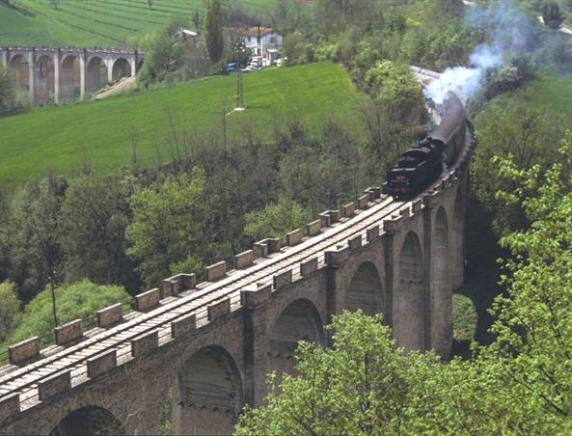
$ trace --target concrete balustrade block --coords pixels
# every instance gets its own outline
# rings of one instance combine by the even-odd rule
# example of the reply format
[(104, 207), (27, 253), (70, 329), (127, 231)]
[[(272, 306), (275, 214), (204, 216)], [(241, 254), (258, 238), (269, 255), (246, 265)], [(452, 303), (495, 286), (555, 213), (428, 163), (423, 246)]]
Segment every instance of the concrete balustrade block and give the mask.
[(370, 196), (370, 201), (374, 201), (379, 198), (380, 198), (381, 194), (381, 187), (368, 187), (364, 192), (369, 194)]
[(372, 227), (367, 230), (367, 241), (370, 242), (371, 242), (375, 240), (379, 237), (380, 233), (380, 227), (379, 225), (375, 225), (377, 226)]
[(196, 315), (189, 315), (174, 321), (171, 324), (171, 330), (173, 338), (177, 338), (196, 329)]
[(42, 381), (38, 382), (38, 386), (39, 396), (40, 401), (44, 401), (57, 395), (62, 394), (71, 390), (71, 370), (65, 370), (49, 378)]
[(268, 249), (268, 254), (270, 254), (275, 253), (280, 251), (281, 245), (280, 239), (274, 238), (267, 238), (258, 242), (258, 243), (267, 245)]
[(353, 202), (347, 204), (342, 207), (342, 213), (343, 217), (350, 217), (354, 215), (355, 211), (355, 203)]
[(337, 267), (342, 265), (345, 260), (349, 257), (350, 252), (350, 248), (346, 245), (347, 246), (339, 246), (335, 249), (329, 250), (325, 252), (325, 260), (327, 265), (331, 267)]
[(139, 336), (131, 340), (131, 352), (134, 357), (138, 357), (142, 356), (151, 352), (158, 347), (158, 329), (153, 331)]
[(235, 256), (235, 265), (237, 269), (242, 269), (247, 268), (253, 265), (254, 259), (254, 252), (253, 250), (249, 250)]
[(139, 294), (135, 296), (135, 310), (140, 311), (144, 311), (149, 310), (158, 306), (161, 298), (160, 292), (158, 288), (155, 288), (148, 291)]
[(93, 378), (97, 377), (108, 372), (116, 367), (117, 367), (117, 350), (113, 349), (98, 355), (98, 356), (88, 359), (87, 362), (88, 377)]
[(19, 414), (20, 412), (20, 407), (19, 394), (13, 394), (8, 396), (2, 397), (0, 399), (0, 425), (9, 418)]
[(231, 313), (231, 301), (229, 297), (217, 303), (210, 305), (209, 304), (207, 308), (208, 318), (209, 321), (214, 321), (223, 317)]
[(289, 232), (286, 236), (287, 245), (290, 246), (294, 246), (298, 244), (302, 241), (303, 237), (303, 232), (299, 229)]
[(180, 292), (190, 290), (195, 288), (197, 284), (197, 279), (195, 273), (181, 273), (172, 277), (179, 282), (180, 286)]
[(358, 200), (358, 208), (362, 210), (364, 210), (368, 208), (368, 204), (370, 200), (370, 196), (369, 194), (365, 194), (361, 196), (360, 196)]
[(348, 240), (349, 249), (353, 251), (354, 250), (356, 250), (362, 247), (362, 236), (360, 235), (358, 235)]
[(56, 345), (64, 345), (81, 338), (83, 334), (82, 325), (82, 319), (77, 319), (58, 327), (54, 328), (54, 333), (55, 341)]
[(255, 259), (264, 258), (268, 256), (268, 248), (269, 250), (268, 244), (259, 242), (255, 242), (253, 246), (253, 250)]
[(180, 291), (180, 285), (179, 281), (172, 278), (167, 278), (162, 281), (161, 286), (161, 298), (164, 298), (172, 296), (177, 296)]
[(328, 212), (324, 212), (318, 215), (321, 223), (321, 227), (329, 227), (331, 224), (331, 218), (329, 213)]
[(289, 270), (273, 276), (273, 286), (275, 290), (276, 290), (291, 283), (292, 283), (292, 270)]
[(115, 324), (123, 320), (123, 310), (122, 306), (119, 302), (118, 304), (112, 305), (105, 308), (96, 312), (97, 318), (97, 326), (101, 328), (106, 328)]
[(423, 200), (421, 199), (417, 199), (419, 200), (415, 200), (412, 204), (412, 213), (414, 214), (418, 213), (421, 209), (422, 208)]
[(34, 357), (38, 356), (39, 352), (39, 340), (37, 336), (20, 342), (9, 347), (9, 360), (11, 364), (18, 364), (22, 362), (26, 361)]
[(321, 230), (322, 224), (321, 225), (321, 220), (318, 219), (310, 223), (306, 226), (308, 236), (315, 236), (319, 234)]
[(329, 214), (330, 218), (330, 225), (334, 224), (338, 222), (340, 218), (340, 211), (338, 210), (330, 210), (326, 212)]
[(270, 299), (272, 291), (272, 284), (269, 283), (265, 285), (257, 285), (245, 288), (241, 292), (241, 303), (245, 308), (249, 309), (253, 309), (262, 304), (266, 303)]
[(318, 270), (318, 258), (316, 257), (314, 258), (301, 263), (300, 268), (300, 272), (303, 278)]
[(222, 261), (215, 264), (211, 265), (206, 268), (207, 281), (212, 282), (219, 280), (225, 276), (227, 270), (226, 261)]

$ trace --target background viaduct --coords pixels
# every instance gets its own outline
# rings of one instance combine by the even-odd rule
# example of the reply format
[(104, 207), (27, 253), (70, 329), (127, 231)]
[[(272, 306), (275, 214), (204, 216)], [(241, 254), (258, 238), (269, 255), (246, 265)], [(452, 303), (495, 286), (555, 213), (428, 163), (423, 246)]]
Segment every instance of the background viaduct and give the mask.
[(88, 94), (97, 91), (109, 82), (116, 81), (123, 77), (135, 76), (141, 65), (143, 58), (143, 53), (133, 50), (58, 48), (44, 48), (0, 47), (0, 62), (13, 73), (19, 90), (28, 94), (31, 102), (35, 104), (62, 103), (84, 98)]
[(172, 418), (172, 433), (208, 434), (231, 433), (244, 404), (259, 405), (265, 394), (265, 377), (270, 370), (292, 372), (294, 350), (299, 339), (328, 344), (324, 327), (336, 313), (360, 308), (367, 314), (382, 313), (399, 346), (409, 349), (433, 349), (446, 360), (450, 354), (452, 343), (452, 292), (463, 285), (465, 212), (468, 193), (468, 169), (475, 144), (469, 128), (465, 145), (454, 167), (415, 200), (403, 202), (380, 194), (378, 188), (370, 188), (354, 203), (345, 204), (339, 211), (326, 211), (304, 228), (288, 233), (283, 247), (279, 239), (262, 240), (230, 262), (221, 262), (206, 268), (206, 281), (199, 283), (194, 274), (181, 274), (164, 280), (161, 287), (135, 296), (133, 313), (123, 315), (120, 304), (98, 311), (98, 327), (84, 333), (80, 319), (54, 329), (56, 345), (40, 351), (36, 337), (10, 347), (10, 365), (0, 369), (0, 433), (42, 433), (71, 434), (104, 426), (106, 431), (133, 434), (158, 434), (166, 405)]

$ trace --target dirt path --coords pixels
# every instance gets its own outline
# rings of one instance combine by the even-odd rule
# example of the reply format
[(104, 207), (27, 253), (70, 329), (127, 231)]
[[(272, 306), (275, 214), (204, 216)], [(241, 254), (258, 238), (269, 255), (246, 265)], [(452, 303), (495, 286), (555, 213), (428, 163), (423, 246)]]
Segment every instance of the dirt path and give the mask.
[(120, 94), (120, 93), (132, 90), (136, 88), (136, 77), (124, 77), (114, 84), (110, 86), (105, 88), (95, 95), (95, 99), (98, 100)]

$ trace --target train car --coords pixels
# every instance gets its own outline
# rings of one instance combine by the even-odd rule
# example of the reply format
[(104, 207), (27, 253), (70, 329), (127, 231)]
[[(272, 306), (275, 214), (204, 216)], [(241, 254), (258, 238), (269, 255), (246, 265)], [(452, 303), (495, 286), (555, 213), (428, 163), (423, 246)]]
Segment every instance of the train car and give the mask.
[(387, 174), (387, 180), (383, 187), (383, 192), (399, 200), (412, 198), (419, 194), (440, 177), (443, 171), (453, 164), (458, 154), (464, 145), (465, 141), (466, 125), (464, 105), (456, 94), (449, 92), (441, 110), (441, 120), (438, 126), (431, 131), (413, 148), (402, 154)]

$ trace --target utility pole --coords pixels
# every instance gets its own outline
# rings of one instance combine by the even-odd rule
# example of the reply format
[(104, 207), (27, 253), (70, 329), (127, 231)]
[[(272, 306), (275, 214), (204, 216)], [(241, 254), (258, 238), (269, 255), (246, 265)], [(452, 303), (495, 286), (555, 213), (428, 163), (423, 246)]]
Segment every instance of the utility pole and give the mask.
[(235, 43), (234, 49), (235, 51), (237, 62), (237, 86), (236, 105), (236, 109), (241, 110), (245, 109), (244, 99), (243, 76), (241, 66), (241, 60), (246, 52), (246, 45), (243, 38)]

